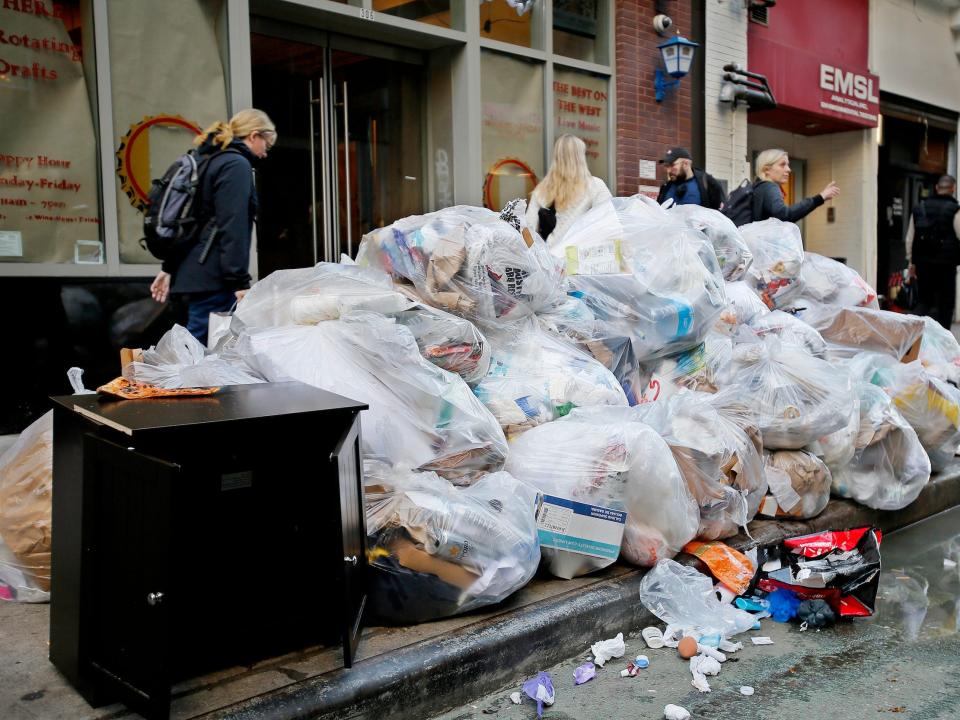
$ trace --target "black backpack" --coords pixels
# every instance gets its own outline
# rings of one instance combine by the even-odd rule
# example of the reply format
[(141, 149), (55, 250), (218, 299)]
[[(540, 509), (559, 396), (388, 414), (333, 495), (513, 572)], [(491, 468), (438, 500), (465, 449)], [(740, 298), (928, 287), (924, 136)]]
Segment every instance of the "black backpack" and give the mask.
[(729, 194), (726, 204), (722, 207), (722, 211), (737, 227), (753, 222), (754, 218), (753, 211), (753, 202), (756, 183), (745, 180)]
[(211, 159), (223, 152), (241, 153), (231, 148), (200, 157), (196, 149), (192, 149), (175, 160), (161, 178), (153, 180), (147, 199), (148, 205), (144, 216), (142, 246), (158, 259), (166, 260), (175, 255), (176, 251), (192, 243), (198, 236), (199, 224), (194, 202), (199, 185)]

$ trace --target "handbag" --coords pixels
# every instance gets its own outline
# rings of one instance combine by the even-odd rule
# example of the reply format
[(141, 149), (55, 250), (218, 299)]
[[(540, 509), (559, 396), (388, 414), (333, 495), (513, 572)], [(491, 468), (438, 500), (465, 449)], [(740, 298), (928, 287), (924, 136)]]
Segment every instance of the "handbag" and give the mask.
[(538, 209), (538, 233), (545, 241), (556, 227), (556, 211), (553, 203), (547, 208), (542, 207)]

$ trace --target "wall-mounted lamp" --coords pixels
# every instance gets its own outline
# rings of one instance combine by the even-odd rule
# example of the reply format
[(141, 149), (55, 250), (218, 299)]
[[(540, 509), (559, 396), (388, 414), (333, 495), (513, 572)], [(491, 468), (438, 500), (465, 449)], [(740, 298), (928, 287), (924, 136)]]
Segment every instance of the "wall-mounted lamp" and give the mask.
[[(658, 67), (655, 71), (655, 100), (660, 103), (665, 97), (666, 91), (679, 85), (680, 79), (688, 74), (694, 58), (696, 49), (700, 45), (679, 35), (657, 46), (661, 53), (666, 74)], [(666, 75), (671, 76), (673, 80), (667, 80)]]
[(721, 87), (719, 98), (720, 102), (731, 103), (735, 109), (739, 102), (746, 102), (751, 109), (771, 109), (777, 107), (777, 103), (766, 77), (761, 74), (748, 71), (733, 63), (724, 66), (723, 83)]

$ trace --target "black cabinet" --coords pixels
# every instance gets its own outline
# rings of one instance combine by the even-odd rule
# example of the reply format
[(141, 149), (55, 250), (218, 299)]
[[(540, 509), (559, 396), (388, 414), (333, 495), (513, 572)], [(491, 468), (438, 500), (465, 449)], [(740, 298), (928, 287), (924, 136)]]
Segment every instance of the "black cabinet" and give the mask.
[(148, 717), (168, 716), (171, 683), (212, 670), (255, 661), (315, 645), (343, 643), (344, 663), (350, 667), (360, 631), (366, 595), (365, 524), (360, 453), (360, 412), (367, 406), (296, 382), (227, 387), (213, 396), (114, 401), (97, 395), (54, 397), (54, 471), (50, 659), (93, 706), (120, 701)]

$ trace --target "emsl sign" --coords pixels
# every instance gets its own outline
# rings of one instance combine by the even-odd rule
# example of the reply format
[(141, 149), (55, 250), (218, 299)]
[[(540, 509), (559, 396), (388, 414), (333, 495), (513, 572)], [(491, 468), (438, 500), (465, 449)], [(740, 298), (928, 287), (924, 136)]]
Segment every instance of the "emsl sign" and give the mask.
[(821, 91), (820, 109), (850, 117), (876, 125), (879, 108), (879, 99), (877, 95), (879, 85), (878, 76), (867, 74), (860, 74), (821, 63), (819, 77)]

